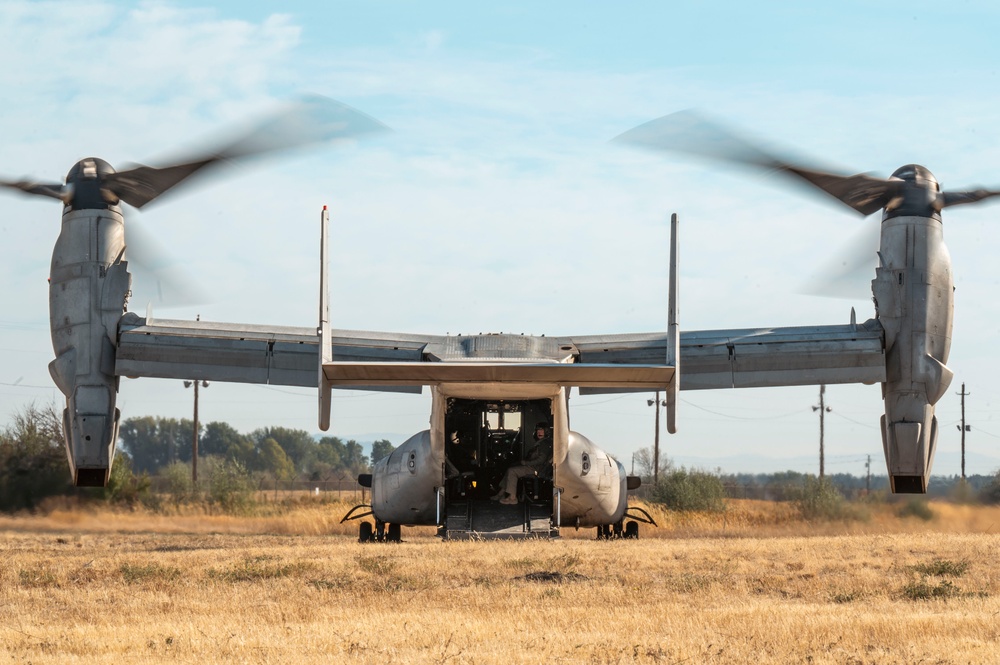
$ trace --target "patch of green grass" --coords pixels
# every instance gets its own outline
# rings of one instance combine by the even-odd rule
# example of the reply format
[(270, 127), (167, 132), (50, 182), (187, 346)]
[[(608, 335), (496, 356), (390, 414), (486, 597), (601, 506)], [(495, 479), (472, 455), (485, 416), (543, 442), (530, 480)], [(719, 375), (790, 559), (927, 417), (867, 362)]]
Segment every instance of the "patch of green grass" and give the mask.
[(918, 581), (911, 582), (904, 586), (902, 590), (903, 596), (910, 600), (924, 600), (945, 599), (957, 597), (963, 595), (961, 589), (949, 580), (944, 580), (936, 585), (929, 583), (926, 578), (922, 578)]
[(137, 583), (158, 581), (167, 582), (172, 582), (181, 578), (182, 572), (180, 569), (173, 567), (167, 567), (156, 564), (140, 565), (136, 564), (124, 563), (119, 567), (119, 571), (126, 583)]
[(19, 585), (26, 587), (41, 588), (53, 587), (58, 585), (58, 581), (55, 575), (52, 571), (45, 568), (36, 568), (32, 569), (19, 569), (18, 574)]
[(668, 584), (669, 588), (685, 593), (697, 592), (708, 588), (712, 581), (705, 575), (690, 573), (684, 573), (670, 580)]
[(509, 560), (504, 563), (505, 567), (518, 570), (539, 567), (542, 563), (539, 559), (530, 557), (522, 557), (515, 559)]
[(831, 601), (840, 604), (845, 604), (853, 602), (859, 598), (859, 593), (851, 591), (853, 592), (840, 592), (836, 593), (831, 596)]
[(373, 556), (357, 556), (357, 563), (362, 570), (372, 575), (382, 577), (389, 575), (396, 569), (397, 563), (387, 556), (381, 555)]
[(919, 564), (912, 567), (913, 571), (918, 573), (923, 576), (950, 577), (962, 577), (967, 571), (970, 565), (969, 560), (954, 561), (943, 559), (935, 559), (929, 563)]
[(303, 562), (283, 564), (275, 561), (276, 557), (266, 556), (247, 557), (240, 563), (229, 568), (220, 570), (212, 568), (207, 571), (207, 576), (211, 579), (227, 582), (249, 582), (290, 577), (309, 572), (314, 568), (312, 564)]
[(308, 581), (308, 585), (318, 590), (325, 591), (338, 591), (347, 590), (353, 588), (355, 584), (354, 579), (346, 578), (324, 579), (312, 579)]

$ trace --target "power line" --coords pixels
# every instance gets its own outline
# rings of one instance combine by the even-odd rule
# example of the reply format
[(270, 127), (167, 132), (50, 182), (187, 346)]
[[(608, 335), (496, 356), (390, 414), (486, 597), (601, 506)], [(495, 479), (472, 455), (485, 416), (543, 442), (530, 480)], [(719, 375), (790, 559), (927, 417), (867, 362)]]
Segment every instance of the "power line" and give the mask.
[(735, 420), (761, 421), (766, 420), (772, 420), (790, 417), (796, 415), (801, 415), (801, 409), (789, 412), (785, 414), (774, 416), (751, 417), (743, 416), (737, 416), (730, 414), (715, 411), (692, 403), (684, 399), (680, 399), (680, 401), (696, 409), (718, 416)]

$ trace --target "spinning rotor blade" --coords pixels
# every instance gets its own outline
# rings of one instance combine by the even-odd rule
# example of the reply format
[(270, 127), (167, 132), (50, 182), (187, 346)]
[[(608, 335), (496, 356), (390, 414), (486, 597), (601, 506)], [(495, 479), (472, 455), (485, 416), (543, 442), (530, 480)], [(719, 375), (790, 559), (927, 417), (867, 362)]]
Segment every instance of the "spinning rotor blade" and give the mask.
[(766, 151), (698, 113), (689, 110), (675, 113), (650, 121), (615, 137), (613, 141), (652, 150), (685, 153), (793, 175), (835, 198), (863, 215), (868, 215), (882, 208), (899, 193), (900, 181), (886, 180), (863, 174), (841, 175), (796, 165)]
[(133, 278), (131, 301), (135, 304), (135, 308), (141, 310), (149, 303), (164, 309), (206, 304), (212, 301), (208, 293), (179, 260), (158, 241), (137, 211), (130, 215), (127, 232), (126, 255)]
[(138, 166), (102, 177), (102, 184), (122, 200), (137, 208), (142, 207), (207, 166), (224, 161), (239, 160), (337, 139), (350, 139), (387, 130), (386, 126), (362, 112), (330, 99), (319, 97), (307, 97), (293, 103), (217, 148), (164, 167)]
[(66, 189), (65, 185), (58, 183), (41, 183), (26, 181), (12, 181), (0, 180), (0, 186), (16, 189), (24, 193), (49, 197), (61, 200), (64, 200)]
[(821, 263), (799, 290), (801, 294), (856, 300), (867, 300), (871, 295), (871, 283), (878, 261), (878, 253), (880, 238), (880, 224), (861, 224), (846, 242), (832, 252), (829, 258)]
[(941, 207), (944, 208), (951, 206), (977, 202), (995, 196), (1000, 195), (1000, 191), (994, 190), (979, 189), (975, 190), (962, 192), (944, 192), (941, 197), (942, 203)]

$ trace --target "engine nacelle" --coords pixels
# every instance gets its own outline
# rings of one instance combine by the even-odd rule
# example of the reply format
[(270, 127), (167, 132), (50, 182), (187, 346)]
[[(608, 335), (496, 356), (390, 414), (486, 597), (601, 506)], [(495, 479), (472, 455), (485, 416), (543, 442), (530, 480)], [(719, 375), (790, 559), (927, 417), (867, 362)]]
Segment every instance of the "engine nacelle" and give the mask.
[(425, 430), (411, 437), (386, 457), (375, 464), (372, 473), (372, 513), (378, 519), (387, 523), (412, 525), (417, 524), (436, 524), (436, 487), (442, 486), (444, 475), (444, 458), (433, 453), (430, 430)]
[(118, 323), (123, 314), (131, 283), (124, 256), (124, 227), (121, 212), (115, 205), (104, 209), (67, 210), (63, 216), (62, 229), (54, 248), (50, 274), (50, 320), (53, 348), (56, 357), (49, 367), (52, 378), (67, 400), (63, 421), (66, 448), (74, 482), (79, 486), (104, 486), (108, 482), (117, 439), (120, 414), (116, 406), (118, 379), (115, 374)]
[(556, 464), (556, 476), (558, 485), (562, 487), (561, 502), (561, 523), (566, 526), (590, 527), (616, 523), (622, 519), (627, 508), (627, 475), (623, 466), (607, 453), (598, 447), (584, 435), (570, 431), (566, 458)]

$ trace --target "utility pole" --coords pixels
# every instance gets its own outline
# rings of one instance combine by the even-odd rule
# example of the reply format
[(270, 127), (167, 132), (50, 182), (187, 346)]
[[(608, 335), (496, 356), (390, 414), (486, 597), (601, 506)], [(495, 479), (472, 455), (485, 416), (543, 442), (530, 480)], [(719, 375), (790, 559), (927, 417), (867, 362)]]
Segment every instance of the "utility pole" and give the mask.
[[(199, 399), (199, 381), (195, 380), (191, 381), (185, 380), (184, 383), (185, 389), (193, 385), (194, 393), (193, 426), (192, 449), (192, 482), (194, 487), (197, 488), (198, 439), (199, 441), (199, 417), (198, 413)], [(201, 381), (202, 386), (206, 388), (209, 386), (209, 381)], [(196, 318), (200, 322), (200, 313)]]
[(660, 391), (655, 391), (655, 400), (647, 400), (647, 405), (652, 407), (655, 403), (655, 413), (654, 448), (654, 458), (653, 462), (654, 468), (654, 486), (658, 481), (659, 459), (660, 420), (660, 407), (666, 405), (666, 402), (660, 400)]
[(831, 412), (832, 408), (825, 405), (824, 396), (825, 398), (825, 384), (820, 384), (820, 400), (818, 406), (813, 406), (812, 409), (814, 412), (819, 411), (820, 423), (819, 456), (819, 478), (823, 479), (825, 470), (824, 465), (824, 416), (826, 412)]
[(961, 398), (961, 425), (958, 427), (961, 432), (961, 476), (964, 482), (966, 478), (966, 460), (965, 433), (971, 430), (971, 426), (966, 424), (965, 415), (965, 397), (972, 394), (965, 391), (965, 384), (963, 381), (961, 393), (957, 393)]
[(866, 470), (866, 495), (870, 494), (871, 467), (871, 454), (867, 455)]

